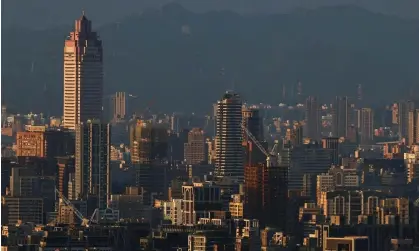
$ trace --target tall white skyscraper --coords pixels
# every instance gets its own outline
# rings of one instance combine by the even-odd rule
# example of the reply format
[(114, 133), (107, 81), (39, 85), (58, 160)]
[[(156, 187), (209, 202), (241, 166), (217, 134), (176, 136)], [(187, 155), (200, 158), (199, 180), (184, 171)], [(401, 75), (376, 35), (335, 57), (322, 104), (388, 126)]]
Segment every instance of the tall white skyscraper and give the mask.
[(85, 122), (89, 119), (102, 119), (103, 81), (103, 58), (102, 43), (96, 32), (92, 31), (91, 21), (87, 19), (83, 12), (82, 17), (75, 21), (75, 29), (70, 34), (65, 41), (64, 52), (64, 119), (63, 123), (64, 127), (74, 130), (79, 123)]
[(242, 182), (244, 178), (243, 153), (242, 140), (242, 130), (241, 126), (242, 120), (242, 102), (240, 97), (238, 94), (230, 92), (226, 92), (221, 100), (217, 102), (216, 121), (216, 150), (215, 175), (218, 177), (223, 177), (228, 176), (235, 180)]

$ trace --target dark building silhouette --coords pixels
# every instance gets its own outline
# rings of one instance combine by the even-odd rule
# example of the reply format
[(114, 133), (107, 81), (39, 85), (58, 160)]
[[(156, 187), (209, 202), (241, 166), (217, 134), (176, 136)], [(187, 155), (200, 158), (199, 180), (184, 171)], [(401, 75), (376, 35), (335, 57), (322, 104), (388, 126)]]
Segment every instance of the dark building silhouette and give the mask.
[(76, 143), (75, 166), (75, 189), (76, 197), (85, 199), (89, 196), (97, 198), (97, 205), (93, 208), (105, 209), (109, 200), (111, 188), (110, 171), (110, 145), (111, 129), (109, 124), (105, 124), (98, 121), (89, 121), (76, 126)]
[(397, 120), (398, 124), (398, 128), (399, 138), (400, 140), (404, 138), (406, 139), (408, 138), (409, 126), (409, 112), (414, 110), (415, 108), (415, 103), (412, 101), (407, 100), (403, 100), (398, 102), (398, 118)]
[(321, 135), (321, 106), (318, 101), (316, 97), (311, 96), (307, 98), (305, 106), (306, 108), (305, 121), (306, 119), (306, 127), (305, 131), (307, 136), (312, 139), (319, 139)]
[(168, 151), (167, 156), (168, 160), (172, 163), (181, 162), (184, 160), (185, 145), (188, 141), (188, 139), (189, 129), (183, 129), (176, 133), (174, 132), (170, 133), (168, 137)]
[[(259, 110), (255, 109), (251, 109), (243, 108), (242, 111), (242, 123), (247, 129), (264, 148), (267, 149), (267, 143), (263, 139), (263, 124), (259, 114)], [(243, 144), (245, 152), (245, 161), (244, 166), (253, 166), (266, 161), (266, 157), (253, 141), (250, 138), (243, 129)]]
[(136, 124), (131, 125), (130, 132), (131, 159), (133, 164), (148, 164), (152, 163), (157, 160), (162, 160), (167, 158), (168, 154), (168, 135), (167, 128), (160, 124), (155, 124), (145, 120), (137, 120)]
[(360, 143), (363, 144), (371, 144), (373, 140), (374, 130), (374, 114), (372, 109), (370, 108), (361, 108), (358, 112), (358, 117), (359, 125), (358, 125), (360, 133)]
[(260, 164), (257, 166), (245, 166), (245, 211), (244, 213), (247, 218), (252, 218), (259, 219), (262, 226), (264, 225), (273, 226), (281, 229), (285, 229), (286, 219), (288, 182), (288, 166), (282, 165), (269, 167), (264, 164)]
[(323, 138), (322, 141), (322, 147), (325, 149), (330, 149), (332, 152), (332, 164), (337, 165), (339, 165), (339, 138), (333, 137), (329, 137), (327, 138)]
[(348, 97), (341, 97), (337, 96), (333, 104), (332, 109), (332, 131), (333, 137), (348, 137), (348, 130), (351, 125), (354, 124), (354, 107), (351, 103)]
[(6, 191), (6, 188), (10, 188), (10, 178), (12, 165), (11, 163), (11, 159), (2, 157), (1, 160), (1, 194), (4, 195), (5, 195)]

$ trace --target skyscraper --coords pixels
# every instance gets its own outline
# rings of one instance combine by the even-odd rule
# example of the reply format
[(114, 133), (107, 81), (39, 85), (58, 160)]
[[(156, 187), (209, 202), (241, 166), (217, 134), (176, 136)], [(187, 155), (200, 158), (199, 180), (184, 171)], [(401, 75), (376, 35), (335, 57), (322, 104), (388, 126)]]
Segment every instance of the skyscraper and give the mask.
[(327, 137), (329, 138), (323, 138), (322, 141), (322, 147), (325, 149), (329, 149), (331, 150), (332, 160), (332, 164), (337, 165), (339, 165), (339, 138)]
[(244, 178), (243, 156), (242, 139), (242, 130), (241, 126), (242, 120), (242, 102), (238, 94), (231, 92), (226, 92), (223, 96), (221, 100), (217, 102), (216, 131), (216, 150), (215, 175), (219, 177), (229, 176), (233, 179), (237, 180), (241, 182)]
[(409, 118), (409, 112), (414, 110), (415, 109), (415, 105), (413, 101), (407, 101), (403, 100), (398, 103), (398, 127), (399, 139), (406, 139), (408, 138)]
[(353, 123), (354, 106), (350, 102), (348, 97), (341, 97), (337, 96), (334, 103), (333, 102), (332, 113), (332, 131), (333, 137), (347, 137), (348, 135), (348, 130)]
[[(263, 147), (267, 148), (267, 144), (262, 140), (264, 139), (263, 134), (263, 124), (259, 114), (259, 109), (254, 109), (242, 108), (242, 123), (245, 128), (261, 143)], [(266, 157), (255, 144), (248, 136), (243, 129), (243, 145), (245, 148), (245, 156), (246, 154), (244, 165), (249, 166), (247, 165), (253, 166), (257, 165), (266, 161)]]
[[(257, 140), (262, 141), (263, 141), (263, 125), (262, 120), (259, 114), (260, 114), (259, 110), (255, 109), (243, 108), (242, 111), (242, 118), (243, 124), (253, 135)], [(243, 140), (249, 140), (246, 134), (243, 134)]]
[(293, 146), (298, 146), (303, 144), (303, 128), (301, 124), (297, 122), (294, 122), (294, 124), (292, 128), (288, 128), (286, 132), (285, 138), (285, 143), (290, 144)]
[(164, 125), (155, 123), (145, 120), (137, 120), (136, 123), (131, 125), (130, 130), (130, 136), (131, 158), (133, 164), (151, 164), (157, 161), (158, 162), (167, 158), (168, 150), (168, 136), (167, 129)]
[(414, 109), (416, 110), (409, 111), (408, 116), (408, 135), (406, 144), (411, 145), (419, 143), (419, 109)]
[(83, 198), (92, 195), (98, 199), (97, 208), (103, 209), (107, 207), (107, 203), (109, 198), (111, 189), (110, 172), (110, 125), (102, 123), (98, 121), (86, 121), (88, 122), (79, 124), (76, 128), (76, 144), (75, 167), (75, 183), (76, 197)]
[(207, 158), (206, 159), (205, 142), (205, 137), (204, 132), (202, 129), (198, 128), (193, 128), (188, 134), (188, 142), (184, 144), (184, 158), (185, 162), (189, 165), (195, 165), (204, 163)]
[(268, 166), (264, 163), (262, 163), (257, 165), (245, 167), (245, 182), (244, 187), (245, 193), (245, 213), (246, 217), (259, 219), (262, 224), (266, 224), (284, 229), (285, 225), (287, 197), (288, 191), (288, 166), (284, 165), (274, 166)]
[(316, 143), (302, 145), (294, 148), (293, 147), (291, 154), (289, 171), (288, 178), (288, 189), (295, 191), (303, 191), (303, 182), (304, 174), (317, 175), (328, 171), (332, 163), (332, 151), (328, 149), (323, 149), (321, 145)]
[(373, 122), (374, 118), (373, 117), (373, 110), (370, 108), (363, 108), (359, 110), (359, 123), (360, 139), (360, 143), (363, 144), (370, 144), (373, 139), (373, 135), (374, 131)]
[(307, 98), (306, 103), (306, 113), (305, 117), (306, 121), (306, 128), (307, 136), (312, 139), (316, 139), (320, 138), (321, 132), (321, 122), (320, 105), (316, 97), (311, 96)]
[(126, 115), (126, 96), (125, 92), (116, 92), (115, 96), (112, 98), (113, 112), (113, 120), (124, 120)]
[(83, 12), (82, 17), (75, 21), (75, 30), (65, 39), (64, 54), (64, 127), (74, 130), (79, 123), (85, 122), (89, 119), (101, 119), (102, 113), (103, 79), (103, 58), (102, 43), (96, 32), (92, 31), (91, 21), (87, 19)]

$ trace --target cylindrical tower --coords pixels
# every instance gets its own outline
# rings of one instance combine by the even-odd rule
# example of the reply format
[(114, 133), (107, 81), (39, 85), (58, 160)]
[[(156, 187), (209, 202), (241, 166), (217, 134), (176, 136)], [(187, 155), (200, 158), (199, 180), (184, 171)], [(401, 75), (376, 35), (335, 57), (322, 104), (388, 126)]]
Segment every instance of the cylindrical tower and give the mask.
[(216, 129), (216, 149), (215, 176), (220, 177), (229, 176), (233, 179), (242, 182), (244, 178), (243, 156), (242, 139), (242, 131), (241, 127), (242, 119), (242, 102), (240, 97), (238, 94), (231, 92), (226, 92), (220, 101), (217, 102)]

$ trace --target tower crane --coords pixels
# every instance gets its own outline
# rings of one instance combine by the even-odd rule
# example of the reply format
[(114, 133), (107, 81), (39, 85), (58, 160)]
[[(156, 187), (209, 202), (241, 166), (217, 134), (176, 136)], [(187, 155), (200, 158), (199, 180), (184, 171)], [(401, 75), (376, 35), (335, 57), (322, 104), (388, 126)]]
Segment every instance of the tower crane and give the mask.
[(246, 126), (242, 124), (241, 126), (243, 130), (246, 134), (253, 142), (266, 157), (266, 161), (267, 167), (277, 166), (278, 162), (277, 156), (274, 153), (274, 148), (271, 153), (268, 153), (266, 150), (254, 136), (246, 127)]
[(279, 141), (277, 139), (276, 141), (275, 139), (274, 144), (271, 150), (270, 155), (272, 155), (277, 156), (278, 154)]
[(94, 219), (94, 218), (98, 211), (98, 209), (96, 209), (90, 219), (88, 219), (85, 217), (83, 215), (64, 195), (57, 189), (55, 189), (56, 195), (57, 193), (60, 199), (60, 204), (61, 202), (61, 201), (68, 206), (71, 207), (74, 213), (78, 219), (82, 222), (81, 225), (87, 227), (92, 223), (97, 223)]

